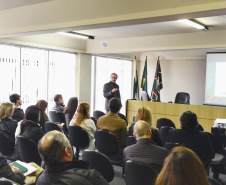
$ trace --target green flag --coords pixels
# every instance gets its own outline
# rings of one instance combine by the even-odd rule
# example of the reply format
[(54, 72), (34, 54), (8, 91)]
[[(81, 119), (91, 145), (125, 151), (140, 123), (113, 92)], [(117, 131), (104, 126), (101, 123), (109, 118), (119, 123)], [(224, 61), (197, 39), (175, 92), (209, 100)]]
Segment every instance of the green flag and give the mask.
[(137, 68), (136, 70), (136, 76), (134, 78), (133, 92), (133, 99), (139, 99), (139, 92), (138, 85), (138, 81)]
[(142, 75), (141, 85), (142, 91), (146, 91), (147, 93), (147, 58), (146, 56), (145, 65), (143, 71), (143, 77)]
[(156, 101), (160, 102), (160, 91), (163, 87), (162, 80), (162, 76), (161, 72), (160, 61), (158, 57), (156, 71), (154, 80), (153, 84), (152, 93), (152, 98), (155, 102)]

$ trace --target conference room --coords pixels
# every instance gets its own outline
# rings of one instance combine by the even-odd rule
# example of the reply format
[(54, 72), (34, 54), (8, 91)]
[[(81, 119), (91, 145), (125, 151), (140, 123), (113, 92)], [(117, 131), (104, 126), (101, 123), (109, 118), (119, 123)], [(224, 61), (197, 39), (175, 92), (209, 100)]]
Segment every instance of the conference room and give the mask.
[[(224, 72), (224, 62), (226, 49), (225, 31), (226, 33), (225, 11), (226, 1), (196, 1), (192, 0), (148, 1), (144, 0), (138, 1), (108, 1), (54, 0), (19, 1), (13, 0), (2, 0), (0, 4), (0, 20), (1, 24), (0, 35), (0, 71), (0, 81), (4, 88), (0, 93), (0, 103), (8, 101), (9, 94), (20, 93), (23, 103), (21, 108), (25, 110), (29, 105), (34, 104), (40, 99), (48, 100), (50, 110), (54, 105), (53, 96), (58, 93), (63, 95), (65, 103), (73, 96), (78, 97), (79, 102), (87, 102), (91, 107), (91, 117), (94, 110), (99, 110), (105, 112), (103, 90), (103, 85), (110, 81), (110, 74), (114, 72), (118, 74), (117, 83), (120, 89), (122, 104), (121, 113), (127, 116), (128, 128), (132, 122), (138, 108), (142, 106), (147, 106), (151, 108), (153, 116), (153, 126), (156, 126), (157, 120), (162, 117), (172, 119), (178, 129), (180, 126), (179, 117), (185, 110), (189, 109), (197, 113), (199, 124), (209, 133), (217, 118), (226, 119), (225, 101)], [(139, 99), (141, 98), (141, 81), (146, 58), (147, 60), (147, 92), (151, 97), (158, 57), (160, 62), (163, 87), (160, 92), (161, 102), (149, 102), (133, 100), (134, 77), (137, 69), (138, 75)], [(177, 92), (187, 92), (190, 96), (190, 105), (171, 104), (170, 101), (174, 102)], [(178, 21), (182, 19), (194, 20), (204, 25), (204, 29), (197, 29)]]

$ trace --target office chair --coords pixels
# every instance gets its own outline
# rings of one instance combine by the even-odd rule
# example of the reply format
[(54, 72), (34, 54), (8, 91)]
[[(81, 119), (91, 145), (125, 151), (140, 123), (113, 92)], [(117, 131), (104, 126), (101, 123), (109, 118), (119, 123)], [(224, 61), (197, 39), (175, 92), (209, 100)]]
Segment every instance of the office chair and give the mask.
[(162, 126), (167, 126), (171, 127), (176, 128), (174, 122), (172, 120), (165, 118), (159, 118), (157, 121), (157, 128), (160, 130)]
[(93, 112), (93, 116), (96, 120), (100, 119), (98, 118), (105, 115), (105, 113), (104, 112), (97, 110)]
[(64, 131), (55, 123), (49, 122), (45, 122), (44, 126), (45, 130), (45, 133), (55, 130), (62, 132)]
[(129, 161), (126, 162), (125, 167), (125, 175), (126, 185), (136, 185), (140, 184), (145, 185), (155, 185), (155, 182), (158, 174), (156, 170), (151, 167), (146, 165), (142, 163), (129, 160)]
[(126, 147), (137, 143), (137, 140), (133, 137), (135, 136), (128, 136), (126, 140)]
[(36, 143), (33, 141), (29, 139), (22, 136), (17, 136), (17, 139), (19, 152), (23, 162), (29, 163), (30, 162), (34, 162), (40, 166), (41, 166), (41, 162), (42, 160), (40, 156), (38, 151), (38, 147)]
[(150, 101), (150, 99), (148, 93), (146, 91), (142, 91), (141, 93), (141, 97), (143, 101)]
[(13, 145), (5, 134), (1, 131), (0, 132), (0, 151), (3, 155), (7, 155), (12, 154), (14, 150), (14, 146)]
[(92, 151), (86, 150), (83, 153), (83, 161), (87, 161), (89, 162), (88, 169), (95, 169), (101, 173), (104, 178), (105, 178), (107, 182), (111, 182), (113, 180), (114, 176), (114, 170), (112, 165), (108, 157), (103, 154), (96, 151)]
[(126, 121), (127, 126), (128, 126), (128, 122), (126, 117), (124, 117), (126, 116), (120, 113), (118, 113), (119, 117)]
[(76, 148), (76, 153), (75, 155), (77, 159), (79, 159), (79, 155), (80, 149), (85, 147), (89, 145), (89, 138), (88, 134), (82, 127), (74, 125), (75, 126), (69, 126), (68, 128), (68, 132), (69, 136), (70, 144)]
[(174, 103), (183, 104), (190, 104), (190, 95), (188, 93), (184, 92), (178, 92), (176, 95)]

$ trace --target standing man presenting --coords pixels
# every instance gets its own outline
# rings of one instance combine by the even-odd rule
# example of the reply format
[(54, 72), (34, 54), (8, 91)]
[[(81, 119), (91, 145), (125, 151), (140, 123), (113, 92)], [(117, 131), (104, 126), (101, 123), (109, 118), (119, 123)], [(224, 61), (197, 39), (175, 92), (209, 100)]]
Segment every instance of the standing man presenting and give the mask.
[(110, 82), (109, 82), (105, 84), (104, 83), (103, 94), (106, 99), (105, 102), (105, 109), (107, 114), (109, 111), (108, 104), (110, 99), (114, 97), (119, 98), (120, 98), (119, 84), (118, 86), (116, 83), (116, 79), (117, 81), (118, 75), (116, 73), (112, 73), (110, 77)]

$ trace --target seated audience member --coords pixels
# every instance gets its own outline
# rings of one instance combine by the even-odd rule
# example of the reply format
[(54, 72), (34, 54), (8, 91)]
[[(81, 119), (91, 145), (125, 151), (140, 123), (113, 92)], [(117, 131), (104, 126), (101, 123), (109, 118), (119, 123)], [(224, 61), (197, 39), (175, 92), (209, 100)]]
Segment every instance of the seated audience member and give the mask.
[(25, 112), (25, 119), (21, 122), (20, 129), (21, 129), (19, 133), (20, 133), (20, 135), (32, 140), (36, 143), (38, 144), (39, 140), (44, 136), (44, 132), (41, 127), (39, 123), (40, 117), (40, 112), (38, 107), (34, 105), (32, 105), (28, 107)]
[(107, 130), (111, 132), (116, 138), (118, 145), (118, 156), (115, 158), (121, 159), (123, 150), (125, 147), (127, 135), (127, 126), (126, 121), (119, 117), (118, 112), (120, 111), (121, 107), (121, 100), (118, 98), (111, 98), (109, 102), (109, 108), (110, 112), (108, 114), (101, 117), (97, 120), (97, 127), (98, 129)]
[(45, 100), (39, 100), (36, 104), (36, 105), (40, 110), (40, 120), (39, 122), (43, 130), (44, 130), (44, 123), (48, 121), (49, 121), (49, 119), (46, 113), (46, 111), (48, 104)]
[(165, 148), (155, 145), (151, 139), (150, 141), (150, 139), (152, 135), (152, 131), (148, 123), (144, 121), (140, 120), (134, 125), (134, 136), (137, 140), (137, 143), (133, 145), (129, 146), (125, 148), (123, 153), (124, 165), (127, 160), (129, 160), (136, 161), (144, 163), (156, 169), (159, 173), (163, 165), (164, 159), (168, 156), (169, 152)]
[(14, 148), (14, 149), (13, 153), (5, 157), (10, 160), (15, 160), (20, 159), (19, 153), (17, 149), (17, 147), (15, 147), (15, 133), (17, 126), (17, 121), (11, 118), (11, 117), (13, 114), (13, 104), (11, 103), (6, 102), (1, 104), (0, 113), (0, 131), (4, 133), (7, 137), (11, 144), (11, 146), (7, 146)]
[[(135, 122), (136, 120), (136, 122), (140, 120), (146, 121), (149, 125), (152, 131), (152, 135), (151, 139), (159, 146), (163, 146), (160, 138), (158, 129), (154, 128), (152, 125), (152, 114), (151, 110), (147, 107), (142, 107), (140, 108), (139, 108), (136, 114)], [(132, 123), (129, 129), (128, 134), (128, 135), (132, 136), (133, 134), (133, 127), (135, 123)]]
[(57, 131), (51, 131), (46, 134), (39, 142), (38, 147), (40, 155), (45, 164), (45, 169), (42, 173), (38, 178), (36, 182), (36, 185), (62, 184), (67, 185), (73, 185), (77, 184), (82, 185), (105, 185), (109, 184), (105, 180), (100, 173), (93, 169), (89, 170), (87, 168), (87, 163), (83, 161), (72, 161), (73, 154), (71, 146), (67, 138), (61, 133)]
[(55, 105), (52, 110), (56, 112), (57, 113), (63, 113), (64, 107), (65, 107), (62, 95), (61, 94), (57, 94), (54, 96), (54, 100), (56, 104)]
[[(90, 110), (90, 105), (86, 103), (81, 103), (78, 107), (78, 108), (73, 118), (70, 122), (69, 126), (71, 126), (76, 125), (81, 127), (85, 130), (86, 130), (89, 136), (89, 142), (90, 142), (88, 147), (83, 149), (94, 150), (95, 150), (95, 143), (94, 134), (96, 130), (96, 128), (95, 124), (92, 119), (91, 119), (89, 114)], [(82, 150), (81, 151), (82, 153)]]
[(14, 115), (13, 113), (12, 118), (16, 120), (18, 122), (24, 119), (24, 113), (23, 109), (20, 108), (21, 104), (22, 106), (21, 96), (17, 94), (13, 94), (9, 96), (10, 101), (14, 104)]
[(18, 168), (17, 168), (11, 164), (8, 164), (7, 161), (4, 156), (0, 153), (0, 177), (4, 177), (8, 179), (18, 183), (22, 185), (23, 183), (24, 185), (25, 176), (21, 173), (20, 173)]
[(199, 158), (194, 152), (187, 148), (183, 147), (174, 147), (170, 155), (165, 159), (163, 168), (157, 178), (156, 181), (155, 185), (210, 185), (206, 172)]
[[(78, 105), (78, 101), (77, 97), (71, 97), (68, 102), (67, 106), (65, 107), (63, 113), (65, 114), (63, 115), (68, 114), (68, 122), (69, 124), (72, 119), (77, 109)], [(68, 128), (68, 125), (67, 126)]]
[(183, 112), (180, 118), (181, 129), (171, 129), (167, 132), (165, 137), (165, 141), (171, 143), (177, 143), (186, 147), (192, 150), (199, 156), (201, 160), (204, 164), (214, 158), (215, 152), (208, 134), (204, 132), (195, 129), (198, 125), (197, 115), (193, 112), (188, 110), (184, 112)]

